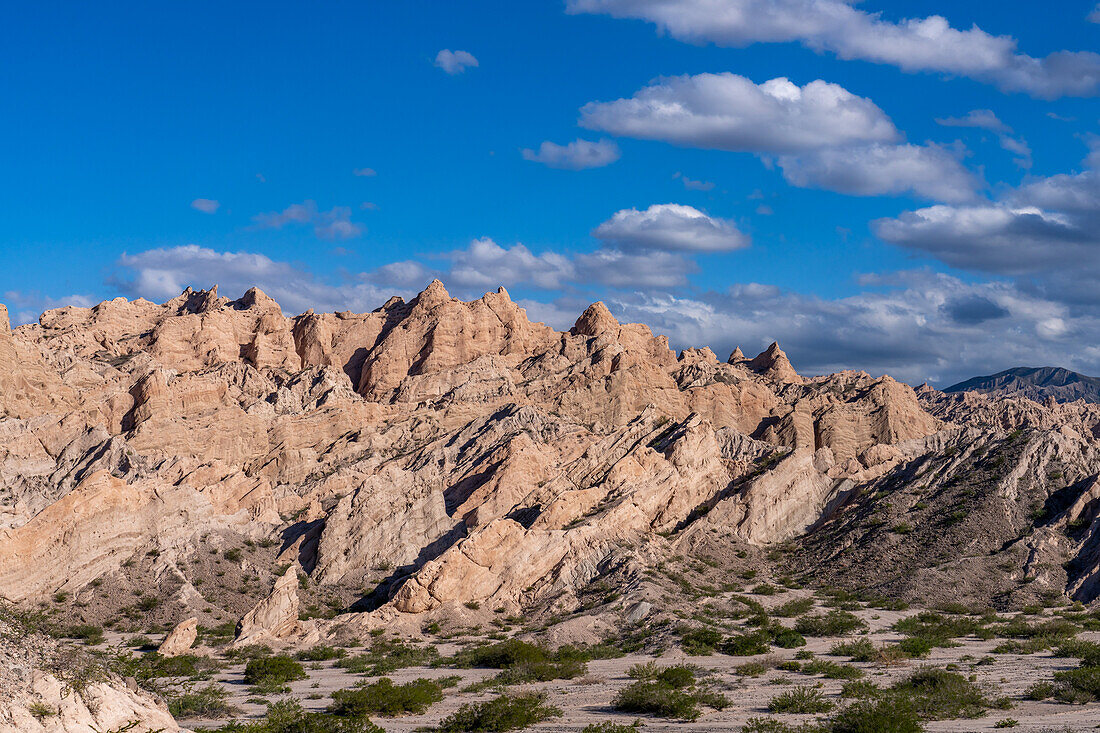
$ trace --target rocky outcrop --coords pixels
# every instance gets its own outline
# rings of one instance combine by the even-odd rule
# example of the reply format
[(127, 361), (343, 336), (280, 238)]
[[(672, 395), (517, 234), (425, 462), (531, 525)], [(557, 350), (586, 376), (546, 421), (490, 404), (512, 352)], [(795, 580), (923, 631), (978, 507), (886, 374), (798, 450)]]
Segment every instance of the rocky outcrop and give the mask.
[[(0, 620), (0, 733), (92, 733), (96, 731), (123, 730), (170, 733), (181, 730), (162, 702), (97, 666), (100, 662), (78, 650), (65, 649), (54, 640)], [(52, 715), (42, 715), (44, 709), (52, 710)]]
[(190, 617), (176, 625), (159, 646), (157, 650), (160, 655), (167, 657), (177, 656), (185, 653), (191, 648), (197, 637), (198, 618)]
[[(653, 562), (682, 536), (720, 536), (739, 549), (797, 541), (812, 546), (821, 532), (858, 515), (867, 496), (899, 491), (927, 464), (953, 470), (945, 454), (1003, 441), (1016, 431), (1035, 430), (1073, 455), (1075, 482), (1100, 472), (1091, 448), (1100, 434), (1100, 407), (936, 392), (857, 372), (801, 377), (777, 343), (750, 360), (738, 348), (724, 363), (705, 346), (676, 353), (645, 325), (621, 323), (603, 302), (590, 305), (567, 332), (531, 322), (503, 288), (470, 302), (457, 300), (436, 280), (410, 302), (394, 297), (373, 312), (284, 315), (276, 303), (254, 288), (238, 299), (190, 289), (163, 304), (115, 299), (91, 308), (66, 308), (45, 312), (39, 322), (0, 333), (0, 597), (34, 603), (61, 591), (96, 601), (98, 584), (148, 583), (165, 601), (167, 623), (193, 617), (204, 626), (240, 617), (238, 644), (316, 633), (314, 623), (297, 620), (339, 608), (395, 618), (412, 614), (466, 613), (466, 604), (514, 610), (576, 607), (580, 587), (614, 569)], [(1060, 540), (1035, 548), (1036, 558), (1072, 553), (1074, 571), (1050, 580), (1078, 598), (1095, 594), (1100, 561), (1083, 523), (1096, 519), (1091, 489), (1043, 486), (1042, 491), (1068, 491), (1075, 516), (1052, 530)], [(860, 553), (824, 551), (824, 562), (839, 566)], [(1038, 487), (1038, 474), (1030, 468), (1020, 476)]]

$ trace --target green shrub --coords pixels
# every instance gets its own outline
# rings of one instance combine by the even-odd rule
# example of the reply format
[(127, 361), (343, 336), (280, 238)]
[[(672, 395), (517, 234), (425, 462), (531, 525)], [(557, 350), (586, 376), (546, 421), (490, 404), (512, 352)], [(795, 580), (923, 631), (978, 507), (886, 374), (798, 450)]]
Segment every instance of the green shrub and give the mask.
[(331, 713), (344, 717), (364, 717), (375, 713), (387, 716), (394, 716), (409, 713), (419, 714), (424, 712), (433, 704), (443, 699), (443, 687), (436, 682), (422, 678), (405, 684), (395, 685), (391, 679), (384, 677), (373, 683), (350, 689), (339, 690), (332, 693), (333, 704), (328, 708)]
[(772, 644), (780, 648), (792, 649), (806, 645), (806, 640), (800, 633), (795, 630), (779, 625), (772, 625), (762, 630), (762, 633), (767, 635)]
[(627, 674), (638, 681), (619, 691), (612, 703), (614, 709), (625, 712), (646, 713), (661, 717), (695, 721), (701, 714), (701, 705), (722, 709), (730, 704), (728, 699), (717, 693), (699, 687), (695, 678), (695, 668), (687, 665), (678, 665), (662, 668), (651, 662), (643, 665), (634, 665)]
[(922, 667), (891, 687), (891, 697), (896, 701), (907, 701), (921, 718), (933, 720), (980, 717), (990, 705), (980, 689), (960, 674), (943, 669)]
[(1080, 668), (1056, 672), (1054, 676), (1054, 686), (1053, 697), (1063, 702), (1074, 703), (1086, 703), (1100, 699), (1100, 667), (1080, 667)]
[(586, 726), (582, 729), (582, 733), (637, 733), (641, 725), (640, 720), (630, 724), (619, 724), (607, 721), (598, 724), (594, 723)]
[(934, 640), (917, 636), (905, 638), (897, 644), (897, 648), (908, 657), (913, 658), (922, 658), (928, 656), (935, 644)]
[(347, 656), (347, 651), (341, 648), (323, 645), (317, 645), (309, 649), (300, 651), (294, 657), (301, 661), (324, 661), (343, 658)]
[(707, 628), (696, 628), (681, 632), (681, 647), (685, 654), (696, 656), (710, 656), (723, 640), (720, 632)]
[(215, 683), (211, 683), (197, 690), (190, 690), (181, 694), (167, 697), (169, 711), (175, 718), (206, 717), (216, 717), (230, 714), (232, 710), (227, 701), (227, 693), (223, 687)]
[(766, 637), (759, 633), (747, 633), (732, 636), (720, 645), (720, 649), (724, 654), (735, 656), (753, 656), (766, 653), (770, 650)]
[(1059, 657), (1071, 657), (1081, 659), (1081, 667), (1100, 667), (1100, 643), (1075, 639), (1071, 639), (1064, 642), (1057, 647), (1054, 654)]
[(837, 679), (852, 680), (862, 678), (864, 675), (863, 671), (858, 668), (828, 660), (814, 659), (802, 665), (802, 673), (810, 675), (815, 675), (820, 674), (829, 679)]
[(858, 701), (838, 711), (826, 724), (824, 730), (828, 733), (922, 733), (925, 729), (917, 712), (903, 701), (882, 698)]
[(983, 625), (980, 620), (968, 617), (948, 617), (932, 611), (923, 611), (913, 616), (907, 617), (894, 624), (893, 629), (908, 636), (925, 639), (934, 645), (943, 647), (953, 645), (952, 639), (973, 635), (981, 631)]
[(357, 674), (368, 674), (374, 676), (388, 674), (400, 669), (417, 666), (426, 666), (435, 662), (440, 657), (434, 646), (419, 647), (396, 640), (387, 640), (379, 638), (373, 641), (369, 651), (362, 654), (341, 658), (336, 662), (336, 666)]
[(65, 638), (82, 640), (85, 644), (92, 645), (102, 644), (105, 640), (104, 632), (102, 627), (91, 625), (75, 625), (64, 628), (63, 635)]
[(256, 686), (267, 686), (280, 685), (293, 680), (305, 679), (307, 676), (301, 664), (288, 656), (280, 655), (252, 659), (246, 665), (244, 673), (244, 681), (248, 684)]
[(456, 712), (442, 720), (437, 729), (445, 733), (461, 733), (469, 731), (485, 731), (498, 732), (525, 728), (553, 717), (559, 717), (563, 714), (560, 709), (546, 704), (546, 694), (503, 695), (483, 703), (463, 704)]
[(801, 686), (786, 691), (772, 698), (768, 706), (769, 711), (773, 713), (812, 714), (827, 712), (833, 708), (834, 704), (825, 698), (821, 690), (815, 687)]
[(844, 636), (867, 628), (866, 623), (850, 612), (839, 609), (832, 609), (825, 615), (806, 615), (798, 619), (795, 626), (796, 631), (806, 636)]
[(542, 646), (514, 639), (510, 639), (498, 643), (465, 649), (456, 654), (453, 661), (458, 667), (476, 667), (502, 669), (500, 673), (484, 684), (514, 684), (561, 679), (571, 679), (587, 674), (586, 658), (590, 655), (571, 646), (563, 646), (554, 652)]
[(829, 653), (834, 656), (842, 656), (849, 657), (852, 661), (863, 662), (871, 662), (876, 658), (877, 654), (876, 648), (870, 640), (866, 639), (849, 642), (838, 642), (833, 645)]

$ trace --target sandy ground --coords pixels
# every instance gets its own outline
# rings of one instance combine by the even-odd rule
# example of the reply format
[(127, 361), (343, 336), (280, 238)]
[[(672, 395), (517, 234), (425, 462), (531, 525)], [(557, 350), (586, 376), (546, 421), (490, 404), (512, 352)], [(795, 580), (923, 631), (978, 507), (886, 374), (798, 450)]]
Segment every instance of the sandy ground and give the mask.
[[(1016, 706), (1010, 710), (991, 710), (981, 719), (930, 722), (928, 731), (992, 731), (998, 721), (1009, 718), (1019, 721), (1016, 731), (1082, 731), (1100, 728), (1100, 703), (1083, 706), (1021, 700), (1024, 691), (1037, 681), (1050, 678), (1054, 671), (1075, 667), (1076, 660), (1052, 657), (1049, 652), (1031, 655), (989, 654), (1002, 640), (960, 640), (960, 646), (934, 650), (928, 659), (885, 667), (869, 663), (852, 663), (865, 671), (868, 679), (884, 686), (923, 664), (941, 667), (954, 663), (962, 674), (973, 674), (992, 697), (1010, 696)], [(740, 677), (733, 668), (753, 658), (720, 655), (688, 657), (676, 650), (657, 659), (661, 665), (686, 661), (713, 672), (713, 678), (734, 704), (723, 711), (710, 711), (698, 720), (690, 723), (644, 718), (644, 729), (690, 731), (736, 730), (751, 717), (766, 716), (769, 699), (793, 685), (821, 684), (824, 692), (837, 701), (843, 682), (772, 669), (759, 677)], [(609, 705), (616, 692), (631, 682), (626, 672), (632, 665), (654, 659), (645, 655), (633, 655), (622, 658), (589, 662), (589, 674), (586, 678), (511, 687), (514, 691), (541, 690), (548, 692), (550, 703), (562, 709), (564, 716), (535, 727), (579, 732), (585, 725), (609, 720), (629, 724), (638, 716), (615, 713)], [(494, 670), (465, 670), (421, 668), (406, 668), (389, 675), (396, 682), (460, 674), (462, 681), (424, 715), (374, 719), (387, 731), (411, 731), (434, 724), (464, 703), (490, 699), (496, 692), (462, 693), (460, 688), (496, 674)], [(292, 683), (290, 695), (310, 709), (323, 710), (330, 702), (330, 693), (373, 678), (350, 674), (328, 662), (305, 664), (310, 678)], [(231, 692), (231, 703), (241, 709), (241, 718), (263, 715), (266, 706), (247, 701), (252, 695), (242, 681), (243, 665), (235, 665), (215, 677)], [(867, 637), (877, 644), (903, 638), (887, 628), (895, 621), (913, 612), (860, 612), (873, 628)], [(838, 638), (811, 638), (805, 648), (824, 658), (847, 663), (847, 658), (826, 655)], [(180, 721), (192, 728), (214, 727), (226, 721)], [(798, 650), (774, 649), (769, 656), (792, 660)], [(776, 716), (790, 723), (812, 720), (813, 716), (784, 715)], [(1100, 632), (1085, 632), (1079, 638), (1100, 641)], [(974, 665), (984, 656), (993, 656), (993, 663)], [(444, 655), (455, 648), (439, 647)], [(271, 702), (285, 696), (268, 696)]]

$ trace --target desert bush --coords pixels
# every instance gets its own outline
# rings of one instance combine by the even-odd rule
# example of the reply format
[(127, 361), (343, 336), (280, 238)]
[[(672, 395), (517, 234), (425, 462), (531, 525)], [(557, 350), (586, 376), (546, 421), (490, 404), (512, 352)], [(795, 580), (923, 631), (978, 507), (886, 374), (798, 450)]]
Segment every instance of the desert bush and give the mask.
[(786, 691), (772, 698), (768, 706), (769, 711), (773, 713), (814, 714), (827, 712), (833, 708), (834, 704), (826, 698), (821, 690), (815, 687), (801, 686)]
[(104, 631), (101, 626), (87, 625), (75, 625), (65, 628), (62, 634), (65, 638), (74, 639), (78, 639), (89, 645), (98, 645), (105, 641)]
[(890, 699), (869, 699), (856, 702), (840, 710), (826, 722), (824, 729), (825, 733), (923, 733), (925, 728), (918, 713), (904, 702)]
[(301, 664), (290, 657), (285, 655), (280, 655), (251, 659), (246, 665), (244, 672), (244, 681), (248, 684), (260, 687), (270, 687), (280, 685), (293, 680), (305, 679), (307, 676)]
[(233, 711), (227, 701), (227, 693), (224, 688), (214, 682), (201, 688), (173, 695), (167, 695), (169, 712), (176, 718), (203, 717), (215, 717), (229, 714)]
[(832, 609), (827, 614), (805, 615), (798, 619), (794, 628), (797, 632), (806, 636), (844, 636), (867, 628), (866, 623), (850, 612), (839, 609)]
[(405, 684), (395, 685), (391, 679), (384, 677), (373, 683), (354, 688), (335, 691), (332, 695), (333, 703), (328, 709), (332, 714), (344, 717), (364, 717), (375, 713), (386, 716), (393, 716), (411, 713), (419, 714), (424, 712), (433, 704), (443, 699), (443, 687), (435, 681), (421, 678)]
[(417, 666), (425, 666), (437, 662), (439, 655), (434, 646), (424, 646), (420, 647), (397, 640), (387, 640), (379, 638), (374, 640), (368, 652), (339, 659), (336, 666), (357, 674), (368, 674), (374, 676), (388, 674), (400, 669)]
[(620, 724), (609, 721), (598, 723), (589, 724), (582, 729), (582, 733), (638, 733), (642, 721), (638, 720), (631, 724)]
[(730, 656), (753, 656), (766, 653), (771, 650), (767, 641), (767, 637), (760, 633), (745, 633), (732, 636), (725, 640), (720, 647), (720, 651)]
[(839, 679), (850, 680), (859, 679), (864, 676), (863, 671), (856, 667), (831, 661), (832, 660), (813, 659), (802, 665), (801, 673), (809, 675), (822, 675), (829, 679)]
[(953, 645), (952, 639), (974, 635), (982, 631), (983, 625), (980, 620), (969, 617), (950, 617), (931, 611), (923, 611), (915, 615), (905, 618), (894, 624), (893, 629), (910, 637), (915, 637), (924, 639), (936, 646), (944, 647)]
[(710, 656), (722, 641), (722, 634), (714, 629), (704, 628), (695, 628), (681, 632), (681, 647), (685, 654), (696, 656)]
[(453, 714), (444, 718), (436, 729), (445, 733), (461, 733), (469, 731), (487, 731), (498, 732), (525, 728), (550, 718), (562, 716), (562, 712), (559, 708), (546, 704), (547, 697), (544, 693), (519, 695), (503, 695), (482, 703), (464, 704)]
[(300, 651), (294, 657), (300, 661), (324, 661), (343, 658), (347, 656), (347, 651), (341, 648), (324, 645), (316, 645), (309, 649)]
[(838, 642), (833, 645), (829, 653), (834, 656), (842, 656), (849, 657), (852, 661), (863, 662), (868, 662), (873, 661), (876, 657), (877, 650), (873, 643), (867, 639), (860, 639), (860, 640), (849, 642)]
[(931, 667), (922, 667), (892, 686), (889, 697), (899, 704), (909, 704), (921, 719), (932, 720), (979, 717), (991, 705), (979, 687), (958, 673)]
[(725, 696), (700, 687), (697, 683), (694, 668), (687, 665), (678, 665), (662, 668), (651, 662), (644, 665), (636, 665), (630, 669), (629, 675), (638, 681), (619, 691), (612, 702), (613, 708), (619, 711), (652, 714), (656, 716), (684, 720), (696, 720), (701, 714), (701, 706), (705, 705), (717, 709), (722, 709), (730, 704)]

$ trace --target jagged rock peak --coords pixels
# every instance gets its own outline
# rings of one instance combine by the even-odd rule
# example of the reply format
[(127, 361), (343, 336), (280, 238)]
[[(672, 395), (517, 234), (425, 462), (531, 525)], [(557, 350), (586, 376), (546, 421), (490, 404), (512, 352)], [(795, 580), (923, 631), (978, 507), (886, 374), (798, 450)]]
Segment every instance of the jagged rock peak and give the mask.
[(736, 364), (745, 361), (746, 357), (740, 347), (738, 345), (730, 355), (726, 363), (732, 364)]
[(243, 310), (243, 309), (256, 308), (263, 310), (281, 310), (277, 302), (257, 287), (250, 287), (241, 298), (231, 303), (233, 307)]
[(618, 330), (621, 325), (602, 301), (597, 301), (588, 307), (577, 320), (572, 330), (573, 333), (587, 336), (594, 337), (611, 330)]
[(8, 310), (6, 305), (0, 303), (0, 333), (5, 333), (11, 330)]
[(748, 362), (747, 366), (756, 372), (780, 381), (801, 381), (801, 378), (794, 369), (785, 353), (779, 346), (777, 342), (773, 342), (767, 349)]
[(438, 279), (434, 279), (415, 299), (415, 303), (425, 308), (432, 308), (452, 300), (450, 295), (442, 282)]

